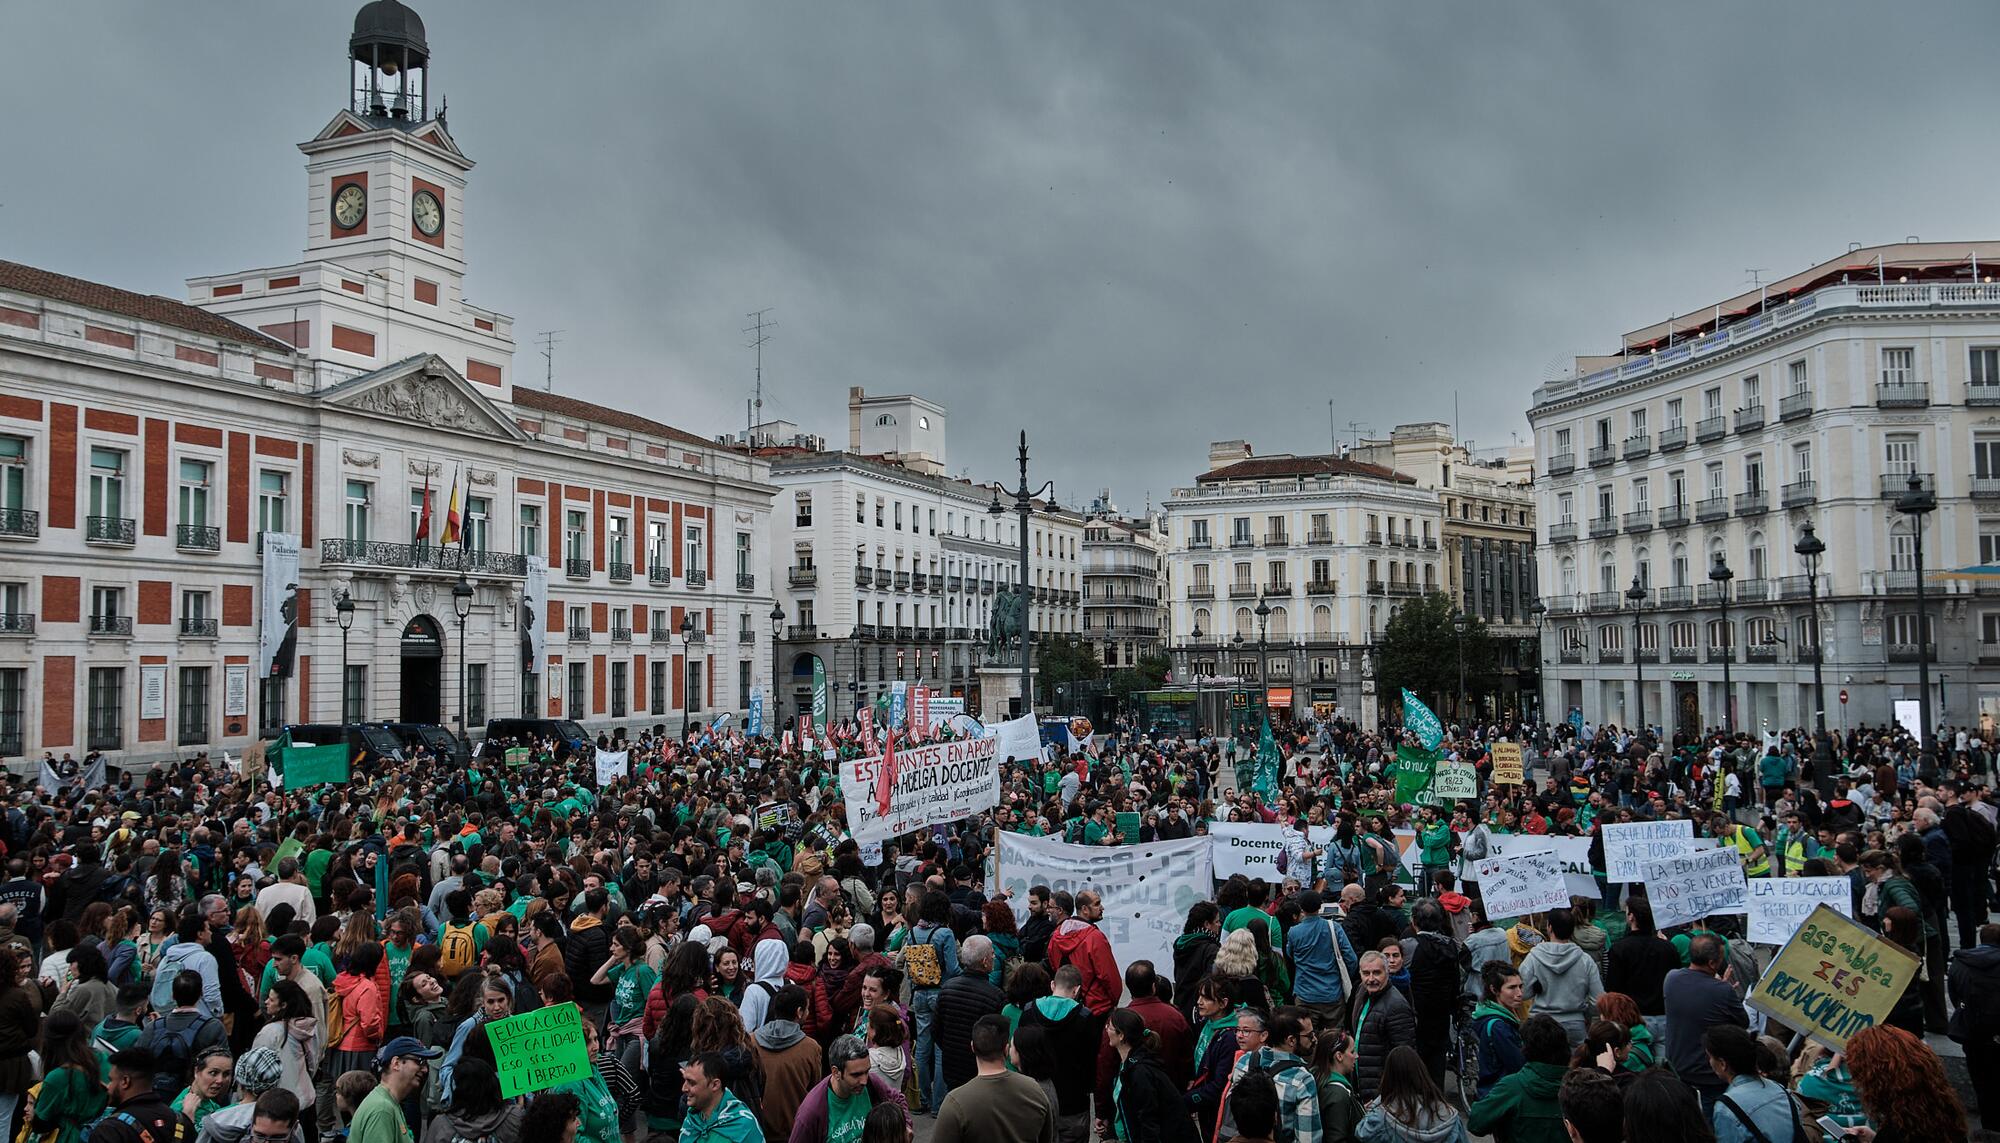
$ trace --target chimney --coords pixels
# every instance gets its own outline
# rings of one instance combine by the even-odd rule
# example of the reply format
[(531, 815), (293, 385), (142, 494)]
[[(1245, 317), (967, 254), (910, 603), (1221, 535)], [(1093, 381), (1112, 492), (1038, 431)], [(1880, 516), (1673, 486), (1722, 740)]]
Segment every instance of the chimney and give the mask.
[(1208, 471), (1213, 471), (1250, 458), (1254, 456), (1254, 450), (1249, 442), (1242, 440), (1229, 440), (1225, 441), (1212, 442), (1209, 447), (1209, 456)]
[(861, 406), (864, 399), (864, 389), (859, 386), (851, 386), (849, 390), (848, 404), (849, 420), (847, 451), (859, 453), (861, 446), (862, 416)]

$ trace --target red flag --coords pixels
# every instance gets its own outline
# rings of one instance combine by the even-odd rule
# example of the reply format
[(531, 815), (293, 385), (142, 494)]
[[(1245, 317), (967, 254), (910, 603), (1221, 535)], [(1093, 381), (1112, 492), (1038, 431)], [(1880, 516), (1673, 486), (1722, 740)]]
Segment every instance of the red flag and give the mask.
[(415, 541), (427, 541), (430, 537), (432, 514), (432, 499), (430, 477), (427, 470), (425, 484), (422, 494), (420, 517), (414, 537)]
[(893, 788), (897, 774), (897, 764), (894, 751), (894, 730), (892, 726), (885, 733), (885, 749), (878, 777), (877, 800), (878, 815), (885, 817), (889, 815)]

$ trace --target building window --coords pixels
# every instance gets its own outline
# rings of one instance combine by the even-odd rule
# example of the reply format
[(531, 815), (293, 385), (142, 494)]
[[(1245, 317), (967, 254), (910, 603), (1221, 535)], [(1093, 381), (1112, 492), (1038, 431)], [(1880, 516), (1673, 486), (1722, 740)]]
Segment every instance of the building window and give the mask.
[(178, 494), (179, 522), (183, 527), (202, 528), (208, 526), (211, 465), (203, 461), (181, 460), (179, 467), (179, 483)]
[(1812, 451), (1810, 442), (1801, 442), (1794, 444), (1792, 451), (1793, 480), (1800, 485), (1809, 484), (1813, 481)]
[(347, 540), (354, 544), (365, 544), (369, 538), (371, 485), (365, 481), (349, 480), (345, 482), (344, 521)]
[(1788, 362), (1787, 368), (1788, 372), (1789, 394), (1794, 395), (1804, 394), (1810, 390), (1810, 384), (1807, 362), (1804, 358)]
[(87, 702), (87, 748), (93, 750), (113, 750), (122, 748), (123, 668), (90, 668), (88, 679)]
[(753, 574), (752, 565), (751, 532), (736, 532), (735, 571), (740, 583)]
[(610, 687), (610, 713), (612, 717), (624, 717), (628, 712), (627, 700), (629, 664), (621, 660), (611, 662), (610, 667), (609, 683)]
[(1920, 460), (1919, 439), (1916, 434), (1895, 433), (1885, 437), (1885, 471), (1892, 475), (1909, 475), (1917, 472)]
[(663, 579), (669, 575), (672, 562), (670, 524), (665, 521), (648, 521), (647, 526), (647, 558), (650, 578)]
[(116, 619), (122, 615), (122, 587), (93, 587), (91, 614), (94, 626), (101, 630), (107, 629), (112, 625), (106, 621)]
[(365, 721), (366, 711), (365, 702), (368, 666), (351, 664), (347, 668), (343, 687), (342, 710), (342, 721), (350, 723)]
[(704, 529), (698, 525), (686, 525), (684, 539), (685, 568), (690, 572), (706, 572), (706, 563), (704, 553)]
[(1910, 347), (1886, 347), (1881, 350), (1881, 383), (1885, 386), (1909, 386), (1915, 383), (1915, 349)]
[(274, 737), (277, 729), (285, 723), (285, 678), (266, 678), (259, 680), (259, 724), (261, 729), (270, 732), (269, 736)]
[(663, 659), (657, 659), (649, 664), (649, 713), (654, 716), (663, 716), (666, 712), (668, 681), (668, 663)]
[(797, 493), (795, 500), (795, 527), (810, 527), (812, 523), (812, 496), (808, 493)]
[(209, 687), (210, 669), (206, 667), (182, 667), (179, 673), (178, 745), (205, 745), (209, 739)]
[(703, 676), (703, 662), (691, 659), (687, 660), (688, 710), (691, 713), (703, 710), (703, 696), (702, 692)]
[(565, 558), (567, 562), (588, 564), (590, 559), (587, 512), (579, 510), (570, 510), (565, 513), (565, 529), (564, 544)]
[(484, 554), (488, 549), (491, 500), (484, 497), (467, 497), (461, 544), (471, 552)]
[(103, 448), (91, 448), (90, 497), (90, 516), (103, 519), (119, 519), (123, 517), (123, 489), (126, 455), (123, 451)]
[(1761, 383), (1758, 375), (1752, 374), (1742, 378), (1741, 389), (1744, 409), (1755, 409), (1761, 407)]
[(0, 754), (21, 756), (25, 751), (25, 686), (26, 670), (19, 668), (0, 668)]
[(542, 553), (542, 506), (537, 504), (521, 504), (518, 509), (518, 551), (522, 556)]
[(1673, 650), (1687, 652), (1693, 651), (1697, 645), (1696, 635), (1697, 631), (1694, 621), (1678, 621), (1671, 624), (1669, 628), (1670, 645)]
[(1969, 350), (1968, 369), (1969, 384), (1978, 387), (1991, 387), (2000, 386), (2000, 348), (1990, 347), (1976, 347)]
[(487, 664), (474, 663), (466, 665), (466, 715), (467, 729), (484, 726), (487, 720)]
[(586, 717), (587, 695), (587, 671), (586, 664), (580, 663), (567, 664), (568, 674), (568, 692), (567, 717), (573, 721), (581, 721)]
[(26, 470), (27, 442), (25, 438), (14, 436), (0, 436), (0, 510), (17, 511), (26, 509), (27, 474)]
[(263, 470), (259, 474), (258, 524), (260, 532), (283, 533), (288, 531), (289, 515), (288, 506), (289, 474), (283, 471)]
[(1671, 430), (1684, 427), (1684, 402), (1682, 398), (1671, 398), (1665, 402), (1665, 428)]
[(607, 517), (607, 560), (612, 564), (629, 564), (630, 560), (628, 546), (630, 521), (624, 517), (615, 515)]
[(747, 710), (751, 704), (752, 676), (752, 665), (748, 660), (738, 662), (738, 689), (739, 693), (738, 706)]

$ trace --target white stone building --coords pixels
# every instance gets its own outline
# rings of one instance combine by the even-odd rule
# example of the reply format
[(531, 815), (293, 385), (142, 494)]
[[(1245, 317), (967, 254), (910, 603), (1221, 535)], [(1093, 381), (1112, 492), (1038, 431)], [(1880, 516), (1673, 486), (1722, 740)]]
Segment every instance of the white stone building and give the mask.
[[(799, 437), (792, 426), (760, 426), (752, 431), (778, 493), (772, 526), (773, 578), (786, 619), (778, 656), (780, 712), (788, 718), (809, 711), (814, 658), (818, 658), (828, 678), (831, 718), (847, 717), (901, 680), (967, 699), (967, 711), (984, 710), (979, 678), (995, 597), (1017, 584), (1021, 565), (1020, 532), (1012, 497), (1003, 493), (1004, 515), (991, 513), (996, 487), (947, 476), (946, 410), (935, 402), (913, 395), (868, 396), (858, 387), (850, 390), (848, 448), (830, 451), (817, 439)], [(1036, 635), (1080, 633), (1083, 517), (1037, 510), (1029, 527), (1030, 632)]]
[[(771, 489), (765, 462), (637, 414), (513, 385), (511, 321), (463, 299), (470, 161), (425, 98), (426, 33), (413, 12), (393, 2), (364, 7), (351, 44), (348, 104), (307, 144), (304, 261), (189, 280), (187, 304), (0, 262), (0, 757), (100, 750), (127, 764), (245, 745), (282, 722), (385, 720), (454, 724), (462, 709), (475, 739), (491, 716), (571, 717), (589, 728), (638, 726), (745, 707), (751, 685), (768, 681), (761, 622), (773, 600), (757, 570), (767, 563)], [(294, 645), (267, 677), (265, 653), (279, 643), (262, 594), (276, 534), (298, 538)], [(465, 544), (440, 545), (451, 487), (462, 497)], [(462, 628), (453, 597), (462, 569), (472, 597)], [(354, 605), (345, 631), (335, 604), (345, 594)], [(546, 575), (549, 599), (528, 591)]]
[(1443, 525), (1440, 495), (1387, 467), (1326, 455), (1256, 455), (1248, 443), (1237, 439), (1210, 445), (1209, 468), (1189, 487), (1175, 489), (1166, 505), (1176, 680), (1259, 679), (1258, 628), (1254, 612), (1261, 598), (1270, 608), (1264, 631), (1272, 708), (1342, 708), (1351, 717), (1373, 718), (1376, 700), (1370, 649), (1402, 602), (1443, 588), (1440, 545)]
[[(1987, 268), (2000, 259), (2000, 243), (1905, 243), (1854, 251), (1769, 285), (1624, 336), (1619, 354), (1578, 359), (1577, 373), (1538, 388), (1530, 415), (1537, 450), (1542, 582), (1549, 615), (1543, 638), (1549, 712), (1625, 724), (1644, 714), (1648, 723), (1689, 730), (1723, 723), (1732, 704), (1739, 727), (1810, 726), (1815, 713), (1809, 597), (1816, 588), (1824, 634), (1825, 715), (1830, 728), (1889, 721), (1895, 701), (1917, 699), (1920, 644), (1930, 643), (1933, 722), (1989, 725), (2000, 698), (2000, 598), (1938, 570), (2000, 560), (2000, 291)], [(1913, 473), (1937, 495), (1922, 538), (1930, 633), (1918, 633), (1916, 543), (1908, 518), (1893, 509)], [(1815, 584), (1794, 548), (1809, 523), (1826, 546)], [(1636, 629), (1624, 596), (1636, 576), (1648, 595)], [(1719, 556), (1734, 575), (1726, 597), (1709, 574)]]
[(1167, 545), (1163, 516), (1120, 517), (1102, 497), (1085, 523), (1082, 548), (1083, 562), (1082, 637), (1096, 648), (1106, 670), (1133, 668), (1141, 659), (1165, 651), (1168, 640)]

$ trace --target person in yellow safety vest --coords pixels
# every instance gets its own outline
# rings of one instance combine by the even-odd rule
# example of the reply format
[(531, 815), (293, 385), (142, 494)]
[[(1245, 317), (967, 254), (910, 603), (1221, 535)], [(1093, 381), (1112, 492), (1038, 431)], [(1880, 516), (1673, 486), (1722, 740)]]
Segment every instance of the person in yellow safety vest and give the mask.
[(1819, 854), (1821, 846), (1806, 827), (1800, 814), (1796, 811), (1786, 814), (1776, 839), (1778, 860), (1783, 877), (1799, 877), (1805, 861)]
[(1736, 848), (1746, 876), (1767, 876), (1771, 870), (1767, 847), (1763, 839), (1751, 828), (1739, 824), (1722, 815), (1717, 815), (1715, 819), (1716, 838)]

